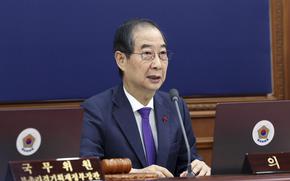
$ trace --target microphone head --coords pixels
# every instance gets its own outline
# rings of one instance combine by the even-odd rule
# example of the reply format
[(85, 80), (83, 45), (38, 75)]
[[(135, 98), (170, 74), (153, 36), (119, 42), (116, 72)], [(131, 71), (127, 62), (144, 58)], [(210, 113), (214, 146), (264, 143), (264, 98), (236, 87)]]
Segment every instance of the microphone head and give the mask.
[(178, 89), (170, 89), (169, 94), (172, 101), (177, 101), (179, 96), (179, 94), (177, 90)]

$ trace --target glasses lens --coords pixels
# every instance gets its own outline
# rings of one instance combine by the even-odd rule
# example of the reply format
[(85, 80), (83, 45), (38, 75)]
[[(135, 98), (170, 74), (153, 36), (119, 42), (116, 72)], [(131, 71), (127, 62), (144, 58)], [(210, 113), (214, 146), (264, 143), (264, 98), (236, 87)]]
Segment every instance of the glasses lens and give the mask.
[[(143, 60), (150, 61), (154, 60), (155, 56), (155, 52), (153, 51), (145, 51), (139, 54), (141, 54), (141, 57)], [(158, 53), (159, 58), (164, 61), (168, 61), (171, 57), (172, 53), (167, 51), (162, 51)]]
[(166, 51), (161, 51), (159, 54), (159, 58), (163, 60), (168, 60), (168, 52)]
[(146, 51), (142, 53), (141, 52), (142, 59), (145, 60), (153, 60), (155, 55), (156, 54), (152, 51)]

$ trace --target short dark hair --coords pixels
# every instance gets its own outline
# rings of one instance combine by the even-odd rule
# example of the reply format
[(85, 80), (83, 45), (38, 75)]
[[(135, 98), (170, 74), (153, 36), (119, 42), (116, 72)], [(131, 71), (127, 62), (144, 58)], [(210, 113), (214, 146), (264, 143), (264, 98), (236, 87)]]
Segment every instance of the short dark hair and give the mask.
[[(162, 36), (165, 43), (167, 42), (165, 37), (163, 33), (157, 24), (151, 20), (143, 18), (136, 18), (124, 22), (121, 26), (119, 26), (115, 33), (113, 45), (113, 52), (119, 51), (125, 54), (128, 59), (133, 52), (134, 50), (133, 30), (138, 26), (141, 25), (148, 25), (154, 27), (159, 30)], [(123, 74), (123, 73), (121, 69), (119, 69), (119, 73), (121, 76), (122, 78)]]

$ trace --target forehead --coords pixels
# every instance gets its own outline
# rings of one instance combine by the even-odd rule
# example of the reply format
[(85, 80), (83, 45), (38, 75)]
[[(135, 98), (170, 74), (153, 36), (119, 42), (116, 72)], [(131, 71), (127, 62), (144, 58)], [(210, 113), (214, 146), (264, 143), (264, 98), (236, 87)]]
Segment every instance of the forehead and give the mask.
[(136, 48), (140, 49), (146, 47), (154, 47), (152, 48), (166, 47), (166, 46), (165, 42), (161, 33), (157, 28), (150, 26), (139, 26), (135, 28), (134, 29), (132, 33), (132, 37), (134, 45), (134, 48)]

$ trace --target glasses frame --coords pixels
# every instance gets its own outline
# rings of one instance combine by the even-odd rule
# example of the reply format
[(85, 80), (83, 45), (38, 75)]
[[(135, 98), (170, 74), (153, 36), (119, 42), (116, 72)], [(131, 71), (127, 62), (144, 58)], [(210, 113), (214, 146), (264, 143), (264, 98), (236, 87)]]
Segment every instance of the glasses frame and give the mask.
[(145, 55), (146, 57), (146, 52), (140, 52), (142, 53), (135, 52), (129, 54), (135, 54), (140, 55), (142, 60), (146, 61), (151, 62), (156, 58), (156, 54), (158, 54), (159, 59), (163, 61), (167, 61), (166, 62), (170, 60), (172, 56), (173, 53), (170, 51), (166, 50), (167, 55), (167, 59), (165, 59), (161, 58), (161, 53), (164, 51), (158, 52), (152, 51), (153, 53), (150, 59), (144, 58)]

